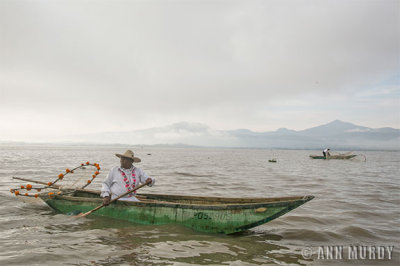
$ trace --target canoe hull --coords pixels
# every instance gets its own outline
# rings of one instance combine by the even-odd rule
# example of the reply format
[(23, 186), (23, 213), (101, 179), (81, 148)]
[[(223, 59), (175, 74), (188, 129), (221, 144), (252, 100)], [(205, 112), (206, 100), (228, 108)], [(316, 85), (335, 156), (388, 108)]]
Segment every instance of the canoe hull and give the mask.
[(358, 155), (351, 154), (353, 155), (332, 155), (326, 158), (326, 157), (318, 155), (310, 155), (310, 158), (315, 159), (349, 159), (353, 158)]
[[(164, 202), (130, 202), (118, 201), (91, 214), (129, 221), (134, 223), (155, 225), (170, 224), (180, 224), (202, 232), (232, 234), (266, 223), (294, 209), (312, 199), (312, 195), (300, 198), (280, 201), (264, 202), (254, 202), (243, 204), (191, 204)], [(51, 199), (48, 198), (44, 200), (49, 206), (58, 211), (64, 213), (69, 213), (79, 211), (86, 212), (102, 204), (101, 198), (87, 198), (83, 199), (78, 197), (62, 196), (58, 196)]]

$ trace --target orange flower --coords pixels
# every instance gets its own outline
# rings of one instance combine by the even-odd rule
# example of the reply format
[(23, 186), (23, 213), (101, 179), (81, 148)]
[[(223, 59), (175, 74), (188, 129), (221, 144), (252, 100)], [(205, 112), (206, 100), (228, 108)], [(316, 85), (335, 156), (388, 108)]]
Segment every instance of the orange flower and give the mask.
[(90, 184), (91, 182), (91, 180), (88, 180), (87, 183)]
[(66, 174), (67, 173), (71, 172), (71, 170), (67, 168), (66, 170)]
[(59, 180), (60, 179), (63, 179), (64, 175), (62, 173), (58, 175)]
[(35, 190), (39, 191), (37, 192), (40, 192), (42, 190), (39, 188)]
[(54, 192), (49, 192), (48, 195), (50, 196), (54, 195)]
[(95, 176), (97, 175), (92, 175), (93, 178), (97, 177)]
[(57, 193), (58, 195), (62, 195), (60, 194), (63, 192), (59, 191)]
[(32, 185), (31, 184), (27, 184), (26, 187), (26, 188), (28, 191), (32, 189)]
[(21, 189), (24, 189), (25, 188), (22, 184), (21, 187)]
[(97, 166), (97, 170), (100, 170), (102, 168), (98, 167)]
[(86, 161), (86, 165), (89, 165), (91, 163), (87, 162)]
[(19, 191), (17, 190), (14, 192), (16, 196), (19, 195)]
[(95, 175), (99, 175), (100, 174), (97, 170), (95, 173)]
[(52, 185), (52, 182), (48, 182), (47, 185), (50, 186)]
[(93, 163), (93, 165), (97, 167), (97, 163)]
[(28, 196), (28, 193), (23, 194), (26, 196)]
[(83, 162), (82, 164), (81, 162), (81, 166), (84, 166)]
[(38, 198), (38, 194), (35, 194), (34, 197), (37, 198)]

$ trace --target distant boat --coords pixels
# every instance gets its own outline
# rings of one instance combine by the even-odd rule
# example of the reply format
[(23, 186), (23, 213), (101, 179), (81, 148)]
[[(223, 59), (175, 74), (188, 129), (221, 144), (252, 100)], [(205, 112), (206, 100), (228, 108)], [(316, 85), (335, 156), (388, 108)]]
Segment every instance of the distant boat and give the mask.
[(333, 159), (349, 159), (353, 158), (358, 155), (351, 154), (349, 155), (344, 154), (340, 154), (338, 155), (331, 155), (327, 157), (326, 157), (319, 155), (310, 155), (309, 157), (313, 159), (328, 159), (326, 160)]
[[(93, 215), (105, 216), (112, 218), (124, 220), (135, 223), (156, 225), (169, 224), (179, 224), (202, 232), (230, 234), (240, 232), (261, 225), (279, 217), (307, 202), (313, 199), (315, 196), (286, 197), (272, 198), (228, 198), (151, 194), (138, 194), (139, 202), (117, 201), (93, 213)], [(57, 195), (51, 199), (45, 194), (40, 196), (50, 207), (62, 213), (76, 213), (77, 211), (86, 212), (102, 204), (103, 200), (100, 197), (100, 191), (80, 190), (74, 191), (72, 195)]]

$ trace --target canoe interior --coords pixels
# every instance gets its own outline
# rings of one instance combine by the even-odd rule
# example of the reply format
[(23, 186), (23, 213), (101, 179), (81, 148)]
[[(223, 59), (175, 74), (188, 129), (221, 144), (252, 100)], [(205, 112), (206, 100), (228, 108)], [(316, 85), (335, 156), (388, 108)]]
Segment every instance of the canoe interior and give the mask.
[[(146, 203), (163, 203), (180, 204), (203, 205), (215, 205), (246, 204), (265, 203), (284, 202), (302, 200), (305, 198), (301, 196), (291, 197), (258, 198), (237, 198), (215, 197), (190, 196), (182, 195), (151, 194), (147, 193), (138, 193), (137, 197), (141, 202)], [(92, 190), (76, 190), (72, 196), (78, 198), (82, 198), (83, 201), (86, 198), (100, 198), (100, 191)], [(132, 202), (125, 202), (128, 203), (134, 203)]]

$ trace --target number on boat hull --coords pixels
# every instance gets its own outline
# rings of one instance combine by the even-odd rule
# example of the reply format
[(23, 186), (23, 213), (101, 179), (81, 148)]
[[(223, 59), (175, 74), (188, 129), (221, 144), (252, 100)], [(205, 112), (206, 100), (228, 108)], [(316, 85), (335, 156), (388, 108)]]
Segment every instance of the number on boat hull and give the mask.
[(201, 212), (197, 212), (199, 213), (195, 213), (194, 216), (196, 218), (200, 220), (200, 219), (207, 220), (211, 220), (211, 217), (206, 214), (207, 213)]

